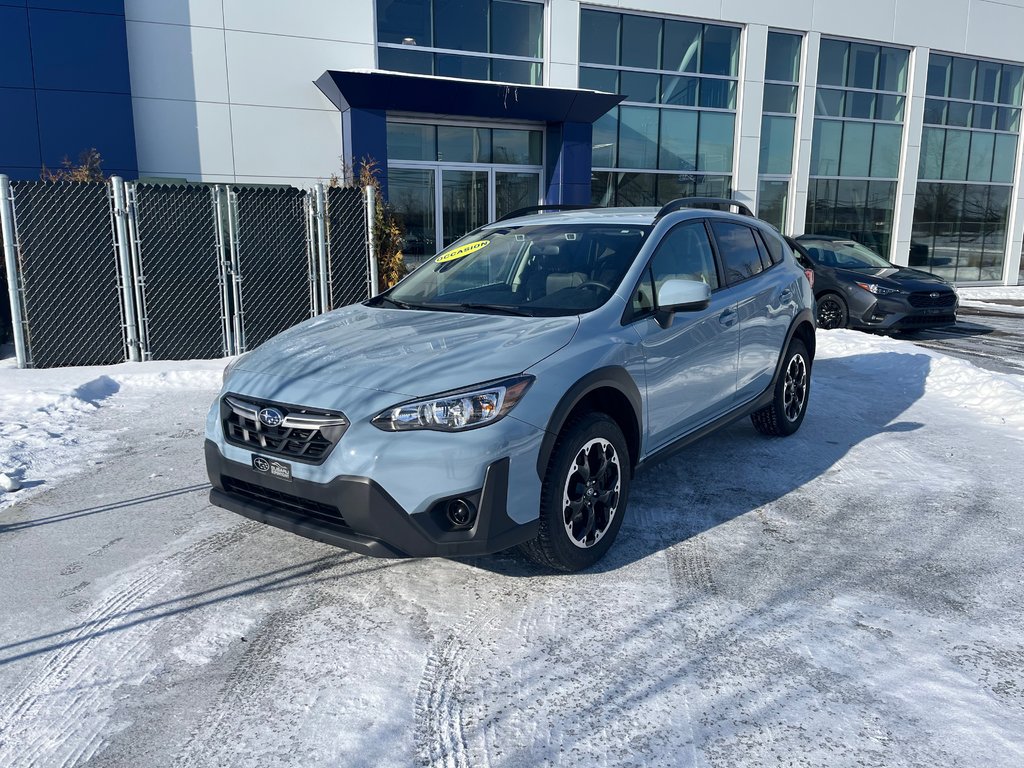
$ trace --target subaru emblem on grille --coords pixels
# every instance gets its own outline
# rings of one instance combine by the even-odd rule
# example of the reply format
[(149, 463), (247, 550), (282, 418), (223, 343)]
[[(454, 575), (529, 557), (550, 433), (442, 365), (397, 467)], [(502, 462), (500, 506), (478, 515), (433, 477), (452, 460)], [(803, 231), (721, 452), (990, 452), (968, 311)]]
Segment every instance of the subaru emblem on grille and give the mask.
[(284, 418), (284, 414), (279, 410), (275, 408), (270, 407), (261, 409), (258, 414), (258, 417), (261, 423), (269, 427), (275, 427), (280, 426)]
[[(929, 294), (929, 298), (936, 299), (940, 297), (940, 293), (936, 292), (933, 292)], [(261, 417), (262, 419), (262, 415), (261, 413)]]

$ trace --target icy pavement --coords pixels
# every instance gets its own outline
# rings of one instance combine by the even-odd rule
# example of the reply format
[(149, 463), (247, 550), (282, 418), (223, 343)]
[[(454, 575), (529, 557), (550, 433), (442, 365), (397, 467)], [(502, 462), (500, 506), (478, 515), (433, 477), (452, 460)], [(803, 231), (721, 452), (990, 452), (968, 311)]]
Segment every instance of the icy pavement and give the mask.
[(996, 373), (896, 340), (837, 330), (820, 334), (810, 410), (802, 430), (791, 439), (764, 439), (744, 421), (638, 476), (617, 545), (595, 571), (572, 576), (548, 576), (511, 554), (467, 560), (374, 560), (314, 543), (208, 506), (201, 456), (202, 421), (219, 379), (219, 363), (151, 364), (53, 372), (0, 370), (0, 471), (12, 470), (27, 488), (0, 499), (0, 692), (0, 766), (680, 766), (1007, 766), (1024, 764), (1024, 492), (1024, 377)]

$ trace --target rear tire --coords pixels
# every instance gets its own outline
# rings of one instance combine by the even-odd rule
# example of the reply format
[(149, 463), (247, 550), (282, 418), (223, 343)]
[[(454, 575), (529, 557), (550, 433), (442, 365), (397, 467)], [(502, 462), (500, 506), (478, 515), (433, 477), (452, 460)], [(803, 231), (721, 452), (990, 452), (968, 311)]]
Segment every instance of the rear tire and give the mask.
[(805, 344), (799, 338), (793, 338), (788, 347), (779, 377), (776, 382), (772, 403), (750, 415), (754, 426), (760, 433), (772, 436), (787, 436), (796, 432), (802, 423), (806, 410), (810, 392), (810, 377), (811, 363)]
[(596, 563), (610, 548), (619, 530), (628, 499), (631, 471), (629, 452), (621, 430), (616, 422), (605, 413), (589, 413), (573, 419), (563, 429), (557, 440), (542, 485), (538, 537), (521, 545), (521, 550), (534, 562), (552, 569), (567, 572), (579, 571)]

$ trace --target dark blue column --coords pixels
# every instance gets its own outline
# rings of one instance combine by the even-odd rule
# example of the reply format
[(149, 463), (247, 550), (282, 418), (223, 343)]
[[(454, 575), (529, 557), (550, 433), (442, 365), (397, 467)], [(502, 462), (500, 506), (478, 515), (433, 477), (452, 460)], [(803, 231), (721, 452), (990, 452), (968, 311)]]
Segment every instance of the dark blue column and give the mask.
[(342, 159), (346, 166), (351, 168), (357, 182), (362, 163), (372, 161), (376, 163), (383, 196), (387, 199), (387, 137), (386, 114), (385, 110), (358, 108), (350, 108), (342, 112), (343, 153)]
[(574, 204), (591, 205), (592, 124), (588, 122), (547, 123), (546, 191), (545, 202), (549, 204)]

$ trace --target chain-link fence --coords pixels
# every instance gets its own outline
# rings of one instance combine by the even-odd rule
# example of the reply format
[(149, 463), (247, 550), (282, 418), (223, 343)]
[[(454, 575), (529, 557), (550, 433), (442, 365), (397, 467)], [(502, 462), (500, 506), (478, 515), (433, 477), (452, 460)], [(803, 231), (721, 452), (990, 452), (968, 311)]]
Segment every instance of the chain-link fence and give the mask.
[(139, 309), (142, 342), (150, 357), (157, 360), (214, 358), (228, 353), (224, 340), (222, 294), (215, 210), (209, 188), (201, 186), (163, 186), (139, 184), (134, 188), (134, 208), (141, 275), (142, 298)]
[(361, 189), (304, 190), (282, 187), (228, 187), (221, 185), (104, 184), (13, 182), (0, 175), (0, 209), (14, 339), (19, 365), (39, 367), (106, 364), (131, 359), (174, 359), (207, 358), (240, 353), (316, 313), (364, 299), (369, 295), (367, 217)]
[(328, 188), (326, 195), (328, 266), (328, 292), (331, 308), (344, 306), (361, 300), (367, 295), (370, 283), (369, 260), (355, 255), (365, 253), (367, 236), (366, 199), (362, 190), (355, 188), (338, 188)]
[(95, 184), (28, 182), (17, 181), (10, 186), (17, 203), (15, 221), (17, 230), (19, 279), (23, 324), (27, 335), (28, 362), (35, 367), (51, 367), (116, 363), (126, 359), (117, 264), (112, 224), (110, 196), (107, 186)]

